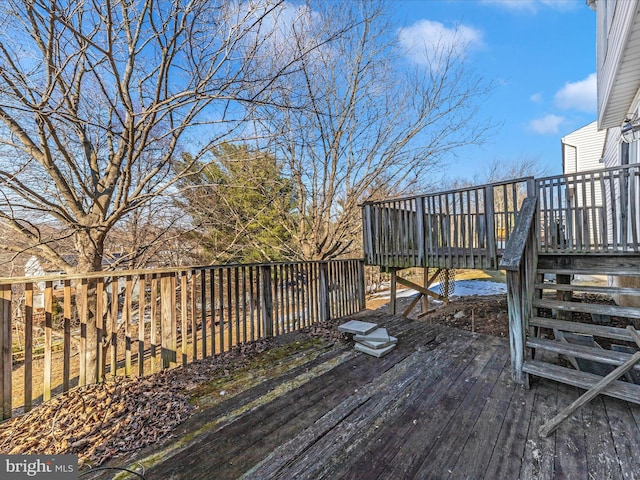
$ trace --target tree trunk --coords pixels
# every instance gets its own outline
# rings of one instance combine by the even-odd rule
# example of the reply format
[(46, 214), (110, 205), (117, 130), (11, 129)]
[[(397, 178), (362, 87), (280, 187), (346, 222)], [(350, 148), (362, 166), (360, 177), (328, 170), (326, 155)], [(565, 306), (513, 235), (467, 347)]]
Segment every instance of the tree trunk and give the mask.
[[(100, 377), (99, 372), (98, 351), (100, 342), (98, 338), (97, 321), (98, 316), (96, 295), (97, 285), (96, 279), (88, 279), (77, 284), (76, 293), (76, 302), (80, 318), (81, 335), (80, 354), (80, 385), (97, 382)], [(78, 255), (76, 273), (90, 273), (102, 270), (102, 260), (104, 252), (104, 236), (95, 236), (88, 232), (78, 232), (75, 237), (75, 244)]]

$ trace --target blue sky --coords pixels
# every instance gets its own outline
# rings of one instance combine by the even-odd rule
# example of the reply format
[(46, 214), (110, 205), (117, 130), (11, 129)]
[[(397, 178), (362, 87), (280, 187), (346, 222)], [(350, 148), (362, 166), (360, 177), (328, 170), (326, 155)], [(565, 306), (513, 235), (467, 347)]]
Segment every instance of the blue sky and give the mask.
[(492, 93), (482, 105), (481, 114), (499, 124), (484, 146), (467, 147), (455, 162), (461, 166), (455, 170), (470, 178), (475, 174), (481, 174), (494, 159), (512, 163), (524, 158), (535, 158), (553, 174), (561, 173), (561, 137), (595, 120), (596, 116), (595, 47), (596, 14), (581, 0), (407, 0), (399, 2), (396, 12), (398, 23), (409, 29), (413, 39), (422, 36), (427, 40), (431, 37), (444, 38), (457, 27), (466, 44), (465, 55), (475, 71), (496, 85)]

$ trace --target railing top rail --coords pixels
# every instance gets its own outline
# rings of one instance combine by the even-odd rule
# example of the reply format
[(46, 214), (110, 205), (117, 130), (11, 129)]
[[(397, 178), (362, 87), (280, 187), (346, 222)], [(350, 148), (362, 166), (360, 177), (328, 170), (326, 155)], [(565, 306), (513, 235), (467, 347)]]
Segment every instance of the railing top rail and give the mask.
[(169, 267), (149, 269), (121, 270), (106, 270), (97, 272), (70, 274), (58, 274), (38, 276), (8, 277), (4, 277), (0, 278), (0, 285), (6, 285), (22, 283), (35, 283), (51, 281), (87, 279), (94, 278), (117, 277), (140, 275), (157, 275), (208, 270), (217, 270), (229, 268), (248, 267), (273, 266), (304, 264), (316, 264), (334, 262), (361, 261), (363, 258), (350, 258), (348, 259), (337, 259), (305, 261), (274, 262), (260, 263), (250, 263), (244, 264), (240, 263), (208, 265), (177, 267)]
[(363, 202), (360, 206), (381, 204), (393, 202), (406, 201), (422, 198), (436, 196), (445, 194), (460, 193), (492, 187), (526, 182), (535, 178), (532, 176), (506, 180), (498, 182), (472, 186), (456, 189), (446, 190), (400, 197), (393, 197), (385, 200), (367, 201)]
[(619, 171), (632, 168), (636, 168), (640, 167), (640, 163), (632, 163), (634, 164), (629, 164), (597, 169), (589, 170), (557, 175), (553, 175), (534, 179), (539, 183), (540, 182), (562, 178), (578, 177), (587, 176), (594, 174), (605, 173), (615, 171)]

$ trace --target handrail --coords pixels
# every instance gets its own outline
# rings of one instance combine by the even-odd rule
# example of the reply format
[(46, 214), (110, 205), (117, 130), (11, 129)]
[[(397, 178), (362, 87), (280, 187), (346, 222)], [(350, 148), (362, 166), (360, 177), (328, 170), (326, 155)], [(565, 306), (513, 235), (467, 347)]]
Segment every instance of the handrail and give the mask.
[(537, 203), (537, 197), (528, 197), (523, 201), (516, 225), (507, 243), (498, 268), (509, 271), (517, 271), (520, 267), (528, 245), (529, 233), (535, 220)]
[(540, 182), (550, 180), (566, 177), (575, 176), (581, 176), (585, 175), (588, 176), (599, 173), (605, 173), (622, 170), (627, 170), (627, 169), (640, 167), (640, 163), (632, 163), (628, 164), (610, 167), (601, 168), (588, 170), (583, 170), (575, 172), (558, 175), (553, 175), (539, 178), (535, 178), (536, 182)]
[(381, 204), (389, 202), (397, 202), (415, 200), (420, 198), (450, 194), (464, 193), (470, 191), (491, 187), (495, 187), (513, 184), (516, 183), (522, 183), (536, 179), (532, 176), (523, 177), (496, 182), (464, 187), (456, 189), (438, 191), (401, 197), (392, 197), (382, 200), (368, 200), (360, 204), (360, 206)]
[(64, 273), (36, 276), (8, 277), (0, 277), (0, 285), (6, 285), (18, 283), (56, 281), (87, 279), (91, 279), (118, 276), (119, 277), (152, 274), (157, 275), (173, 273), (186, 273), (195, 271), (199, 272), (205, 270), (245, 267), (256, 267), (267, 266), (274, 267), (288, 265), (295, 263), (314, 264), (320, 264), (330, 262), (343, 262), (360, 261), (360, 258), (349, 258), (347, 259), (319, 260), (302, 261), (298, 262), (292, 261), (275, 262), (253, 263), (238, 263), (207, 265), (176, 267), (169, 267), (123, 270), (105, 270), (87, 273)]

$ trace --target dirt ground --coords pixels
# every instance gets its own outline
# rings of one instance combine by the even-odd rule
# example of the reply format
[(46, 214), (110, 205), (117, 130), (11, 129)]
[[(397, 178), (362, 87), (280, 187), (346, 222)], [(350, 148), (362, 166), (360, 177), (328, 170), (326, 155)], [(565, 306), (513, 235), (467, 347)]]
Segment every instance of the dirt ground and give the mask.
[[(490, 296), (477, 296), (453, 297), (448, 304), (430, 302), (430, 313), (420, 318), (423, 321), (441, 324), (474, 332), (508, 338), (508, 312), (506, 295), (492, 295)], [(412, 299), (403, 298), (398, 300), (397, 313), (401, 314), (410, 304)], [(419, 305), (409, 314), (409, 318), (418, 318), (421, 313)], [(385, 311), (389, 311), (389, 304), (378, 307)]]

